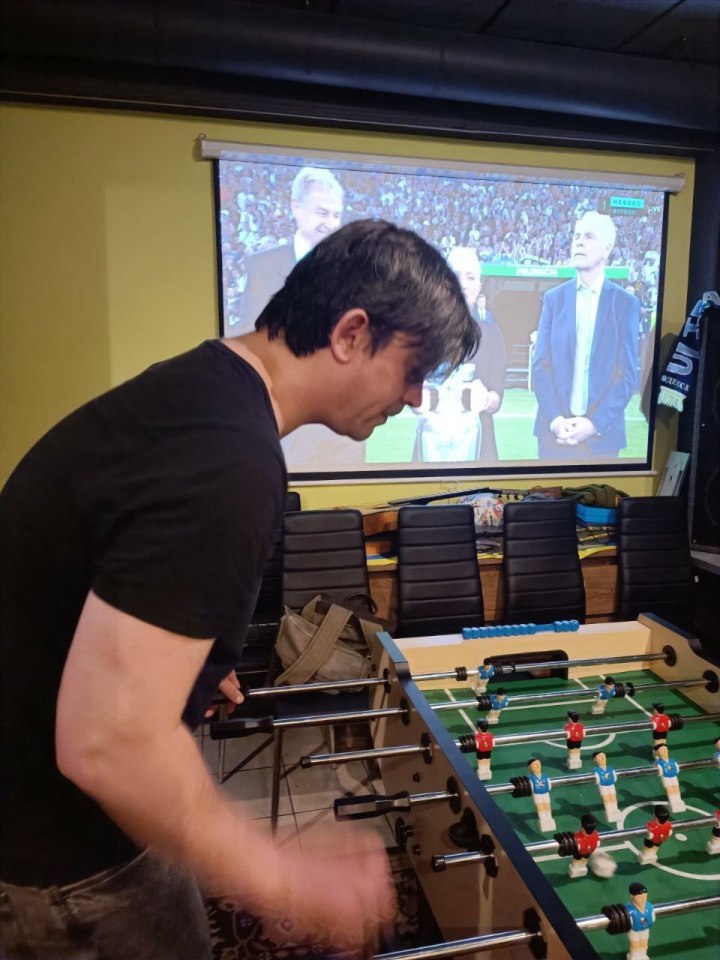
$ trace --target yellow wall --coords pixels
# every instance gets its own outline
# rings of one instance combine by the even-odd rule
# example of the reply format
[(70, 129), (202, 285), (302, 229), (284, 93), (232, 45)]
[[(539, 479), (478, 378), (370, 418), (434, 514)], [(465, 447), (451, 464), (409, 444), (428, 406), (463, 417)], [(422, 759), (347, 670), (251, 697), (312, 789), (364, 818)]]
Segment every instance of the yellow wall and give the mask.
[[(0, 106), (0, 483), (23, 453), (47, 428), (83, 401), (130, 377), (154, 361), (177, 353), (218, 332), (213, 196), (211, 164), (194, 159), (193, 144), (199, 133), (218, 139), (323, 149), (606, 170), (642, 171), (664, 175), (685, 173), (687, 188), (671, 201), (668, 257), (665, 284), (663, 332), (677, 331), (684, 319), (692, 203), (693, 161), (670, 158), (643, 158), (442, 140), (150, 115), (16, 105)], [(439, 482), (302, 488), (303, 507), (377, 503), (386, 498), (430, 492), (443, 486)], [(654, 466), (661, 469), (676, 437), (674, 420), (670, 428), (657, 425)], [(620, 486), (634, 494), (653, 494), (655, 478), (623, 478)]]

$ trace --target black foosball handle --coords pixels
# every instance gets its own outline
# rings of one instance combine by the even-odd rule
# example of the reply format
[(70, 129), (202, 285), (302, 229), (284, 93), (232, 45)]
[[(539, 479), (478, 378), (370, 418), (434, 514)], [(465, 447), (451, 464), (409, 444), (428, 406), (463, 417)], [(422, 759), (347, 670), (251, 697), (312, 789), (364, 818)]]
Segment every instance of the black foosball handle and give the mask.
[(334, 816), (337, 821), (356, 820), (372, 818), (393, 811), (409, 812), (412, 806), (409, 792), (404, 791), (389, 795), (371, 795), (339, 798), (334, 801)]

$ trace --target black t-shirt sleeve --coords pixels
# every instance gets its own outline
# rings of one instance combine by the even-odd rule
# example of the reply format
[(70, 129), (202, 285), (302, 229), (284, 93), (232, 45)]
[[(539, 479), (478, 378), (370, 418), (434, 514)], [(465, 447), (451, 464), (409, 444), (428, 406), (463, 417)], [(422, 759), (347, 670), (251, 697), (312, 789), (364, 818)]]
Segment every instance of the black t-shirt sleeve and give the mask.
[(237, 451), (237, 438), (225, 431), (189, 431), (147, 453), (128, 473), (120, 476), (109, 498), (104, 496), (102, 509), (111, 513), (112, 521), (104, 524), (103, 542), (97, 554), (92, 589), (103, 601), (137, 618), (177, 634), (203, 639), (212, 639), (230, 631), (239, 618), (250, 618), (267, 553), (280, 518), (285, 488), (285, 470), (276, 448), (261, 437), (243, 437), (243, 451)]

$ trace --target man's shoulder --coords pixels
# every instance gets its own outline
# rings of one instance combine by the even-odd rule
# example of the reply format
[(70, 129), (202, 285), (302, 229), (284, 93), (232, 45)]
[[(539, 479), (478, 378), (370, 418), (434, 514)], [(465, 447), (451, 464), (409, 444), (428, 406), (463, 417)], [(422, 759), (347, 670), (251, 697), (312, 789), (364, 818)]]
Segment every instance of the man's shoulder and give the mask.
[(295, 259), (293, 242), (292, 241), (269, 248), (258, 251), (250, 255), (247, 259), (247, 265), (248, 269), (257, 267), (258, 268), (270, 266), (272, 264), (289, 264), (294, 265)]
[(602, 289), (602, 293), (610, 296), (619, 304), (630, 309), (636, 304), (640, 304), (636, 296), (623, 288), (612, 280), (605, 278)]
[(575, 277), (572, 277), (546, 291), (543, 295), (543, 301), (553, 303), (567, 296), (574, 291), (577, 281)]

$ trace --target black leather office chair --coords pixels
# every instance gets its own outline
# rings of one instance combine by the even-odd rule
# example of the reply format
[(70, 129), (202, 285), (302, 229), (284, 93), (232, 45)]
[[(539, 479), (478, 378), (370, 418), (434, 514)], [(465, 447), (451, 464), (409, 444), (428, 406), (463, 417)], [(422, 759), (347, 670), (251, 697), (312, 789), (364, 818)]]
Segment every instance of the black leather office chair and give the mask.
[[(235, 670), (242, 687), (246, 689), (264, 685), (273, 666), (275, 657), (274, 648), (280, 619), (283, 611), (282, 592), (283, 541), (281, 523), (278, 528), (264, 571), (259, 593), (247, 632), (244, 646)], [(226, 745), (225, 740), (220, 740), (218, 750), (218, 778), (222, 783), (255, 757), (256, 751), (247, 756), (226, 775), (225, 768)], [(299, 511), (301, 507), (300, 494), (291, 490), (286, 496), (286, 511)], [(226, 699), (218, 695), (217, 702), (219, 706), (216, 719), (224, 719), (228, 716)], [(204, 743), (204, 725), (201, 731), (201, 744)], [(245, 711), (249, 713), (251, 708), (245, 706)]]
[(463, 627), (484, 625), (484, 611), (482, 591), (478, 568), (473, 509), (469, 504), (457, 505), (401, 507), (398, 513), (398, 624), (394, 634), (399, 637), (435, 635), (460, 632)]
[[(310, 510), (285, 515), (283, 522), (283, 603), (292, 609), (299, 610), (317, 594), (324, 594), (339, 602), (350, 596), (369, 593), (369, 580), (367, 568), (362, 514), (356, 510)], [(343, 691), (334, 695), (323, 693), (302, 693), (280, 696), (275, 700), (274, 715), (278, 718), (368, 710), (370, 701), (368, 688), (355, 692)], [(367, 720), (361, 723), (341, 726), (322, 725), (329, 753), (338, 751), (338, 736), (341, 732), (352, 740), (344, 748), (372, 745)], [(277, 822), (283, 738), (283, 728), (275, 732), (271, 805), (271, 818), (274, 826)]]
[[(256, 685), (264, 682), (270, 668), (278, 626), (283, 610), (282, 580), (283, 566), (283, 534), (282, 522), (278, 528), (271, 552), (266, 564), (258, 597), (248, 630), (245, 646), (237, 667), (237, 672), (243, 684)], [(288, 492), (286, 502), (286, 512), (296, 512), (300, 510), (300, 495), (296, 492)]]
[(366, 560), (362, 515), (358, 510), (308, 510), (297, 513), (286, 513), (283, 522), (283, 565), (282, 594), (284, 604), (297, 611), (317, 594), (322, 593), (340, 601), (349, 596), (360, 593), (369, 594), (369, 581)]
[(662, 617), (674, 625), (690, 631), (694, 630), (695, 598), (695, 585), (690, 553), (686, 502), (680, 497), (628, 497), (621, 500), (618, 507), (618, 597), (617, 616), (620, 621), (636, 619), (639, 613), (648, 612)]
[(561, 619), (576, 619), (583, 623), (585, 619), (585, 590), (578, 550), (574, 501), (567, 500), (508, 502), (503, 511), (503, 546), (504, 622), (511, 624), (524, 623), (548, 623)]

